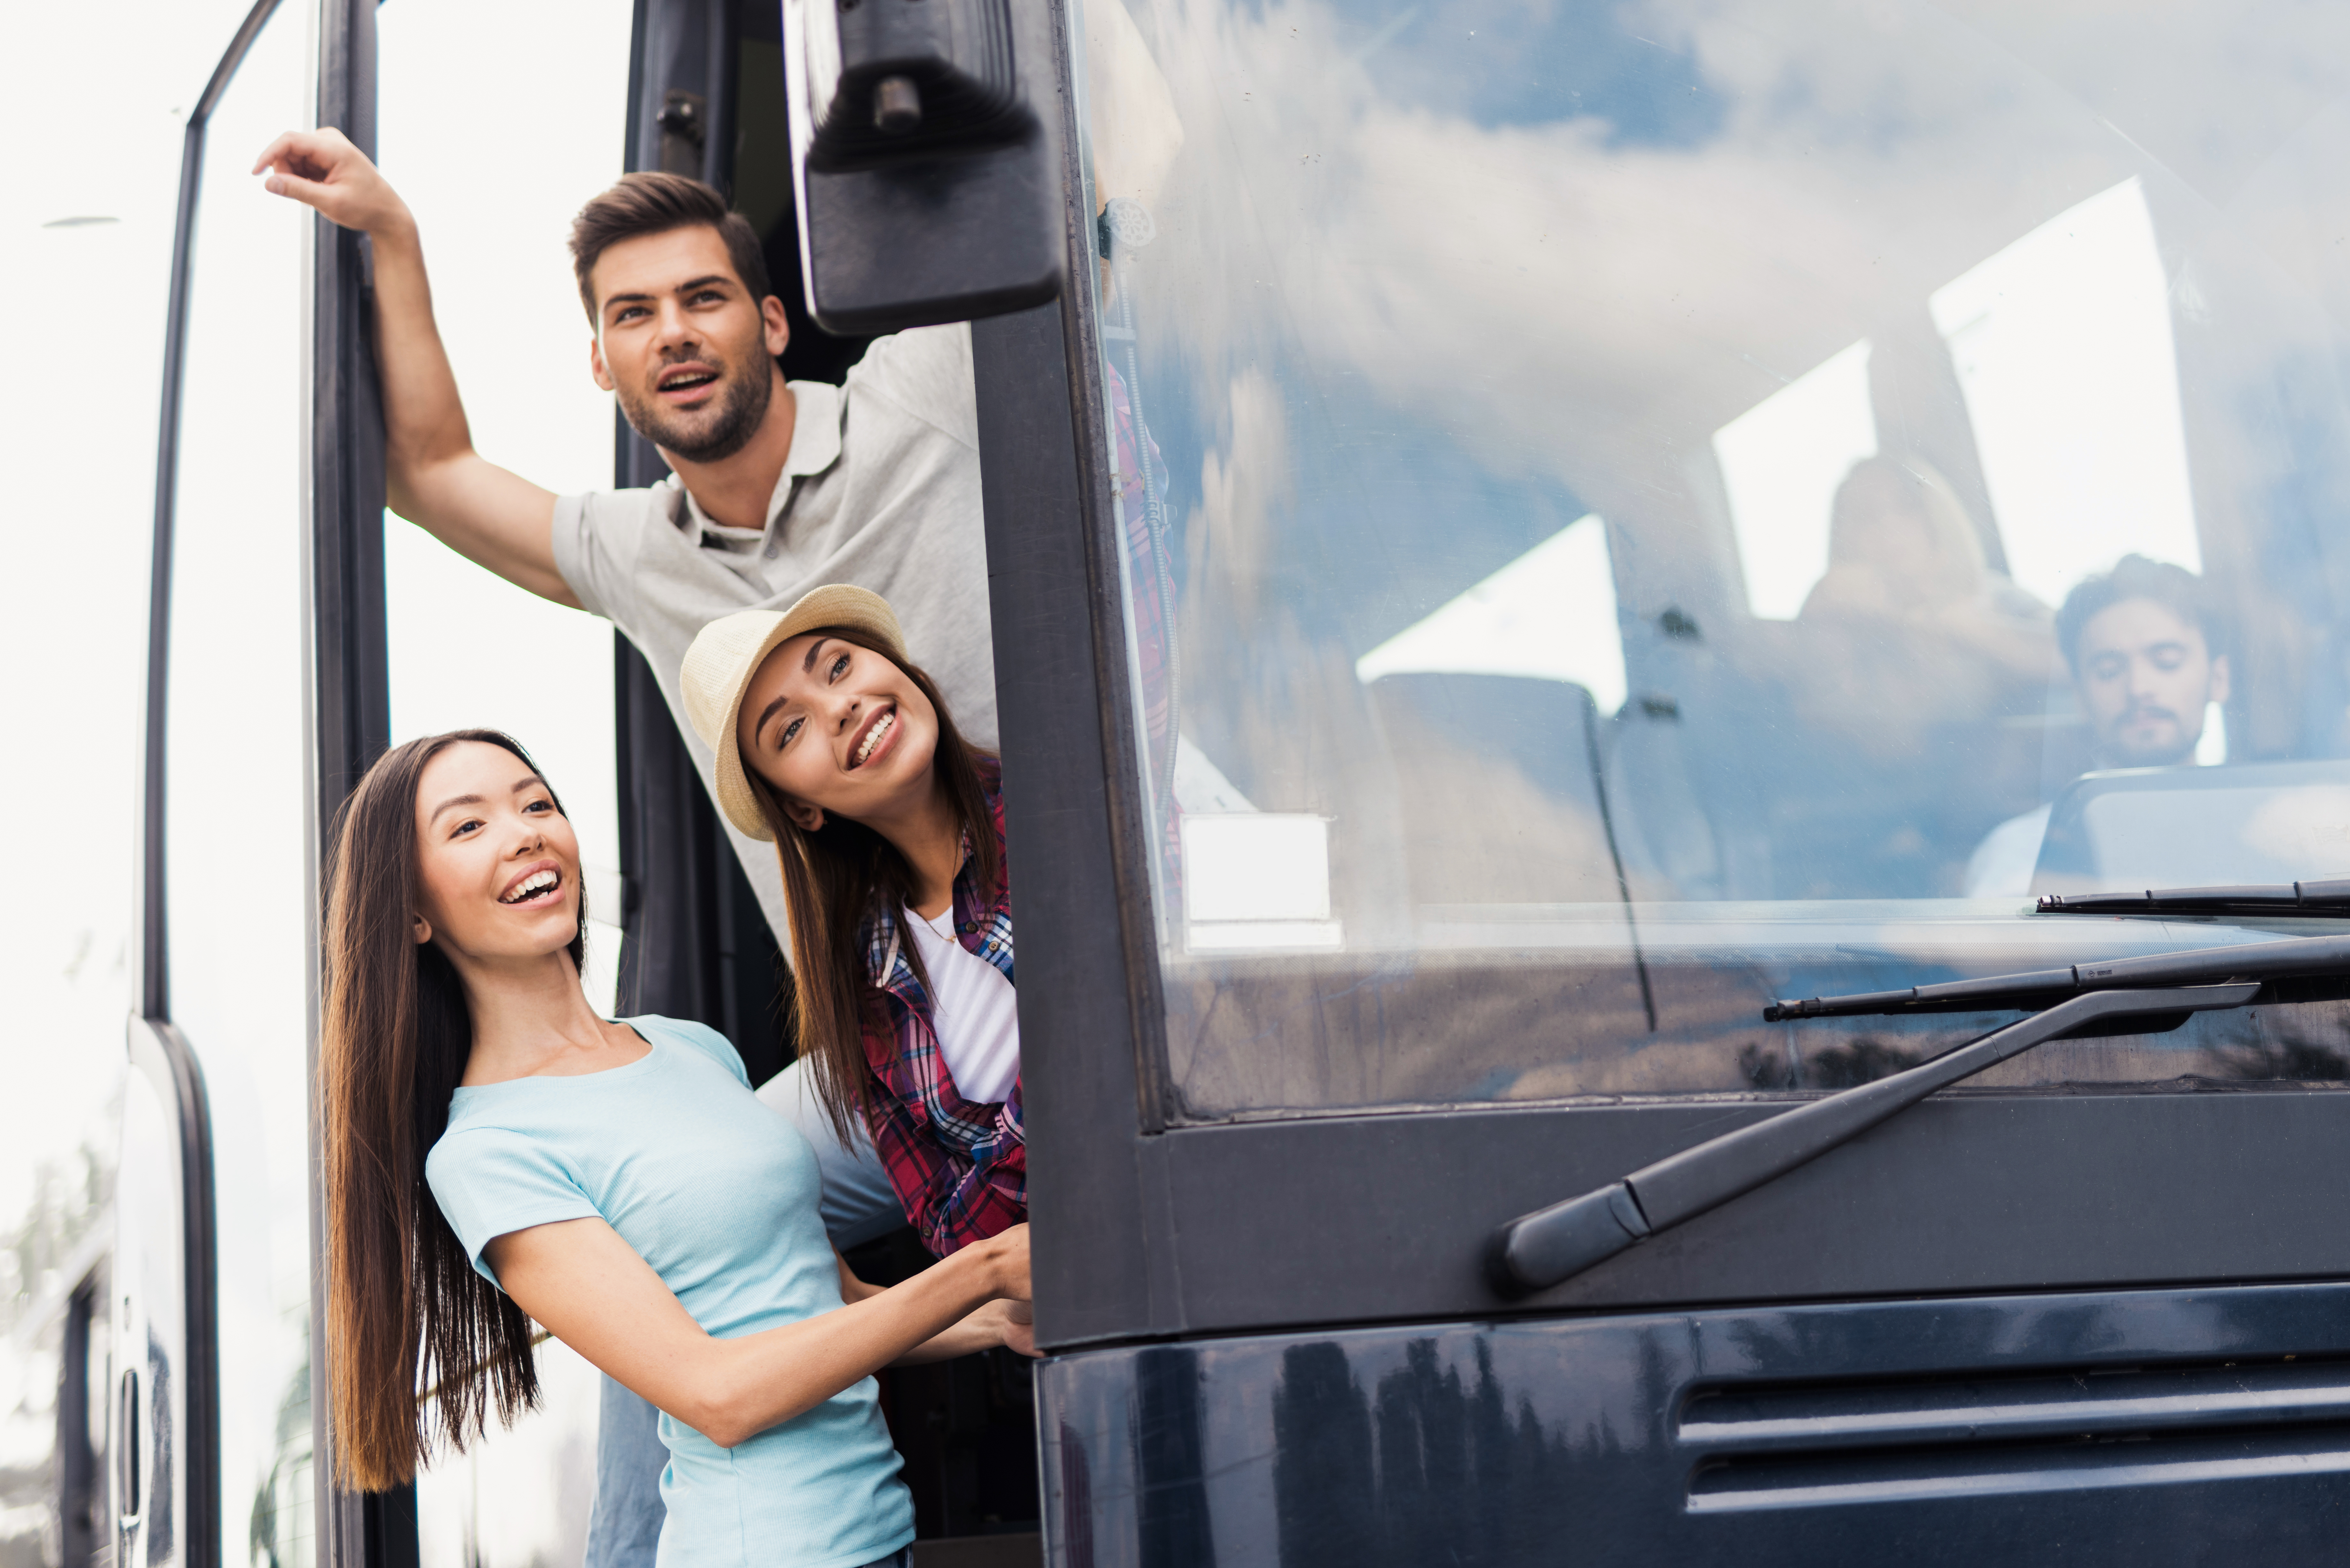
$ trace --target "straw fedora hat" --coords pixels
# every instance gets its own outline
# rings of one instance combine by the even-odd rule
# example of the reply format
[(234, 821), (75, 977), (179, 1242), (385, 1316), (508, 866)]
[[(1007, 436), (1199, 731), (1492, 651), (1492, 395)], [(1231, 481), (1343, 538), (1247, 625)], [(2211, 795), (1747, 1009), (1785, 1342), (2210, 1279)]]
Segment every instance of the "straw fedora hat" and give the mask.
[(839, 628), (865, 634), (899, 664), (910, 663), (899, 623), (886, 600), (867, 589), (837, 583), (813, 589), (785, 610), (744, 610), (723, 617), (703, 626), (684, 658), (681, 673), (682, 694), (688, 716), (698, 736), (716, 752), (715, 794), (725, 816), (737, 829), (754, 839), (771, 842), (775, 836), (761, 815), (742, 763), (737, 742), (737, 719), (747, 684), (774, 649), (795, 637), (820, 628)]

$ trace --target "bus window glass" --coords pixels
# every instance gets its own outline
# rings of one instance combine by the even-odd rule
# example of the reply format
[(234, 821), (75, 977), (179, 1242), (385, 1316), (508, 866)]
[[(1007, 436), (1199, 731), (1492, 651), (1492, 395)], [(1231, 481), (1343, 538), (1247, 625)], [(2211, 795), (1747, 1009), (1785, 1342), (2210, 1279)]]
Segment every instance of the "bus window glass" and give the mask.
[[(1987, 1016), (1764, 1025), (1763, 1002), (2269, 936), (2237, 924), (2043, 919), (2033, 894), (2303, 879), (2350, 873), (2350, 262), (2334, 244), (2350, 204), (2350, 17), (2324, 8), (2192, 3), (2152, 28), (2111, 5), (1760, 1), (1089, 0), (1077, 10), (1088, 204), (1100, 221), (1095, 303), (1175, 1105), (1184, 1116), (1467, 1101), (1838, 1087), (1916, 1061), (1989, 1025)], [(1981, 1083), (2350, 1077), (2343, 1016), (2332, 1004), (2204, 1017), (2169, 1034), (2052, 1044)]]
[[(432, 269), (435, 309), (478, 451), (560, 493), (610, 487), (614, 469), (613, 405), (587, 374), (588, 326), (571, 276), (565, 238), (577, 208), (618, 176), (625, 138), (631, 12), (625, 0), (562, 6), (479, 7), (443, 0), (405, 0), (379, 11), (380, 161), (417, 216)], [(385, 517), (389, 677), (392, 741), (476, 725), (506, 730), (524, 743), (557, 789), (580, 840), (589, 919), (587, 990), (600, 1010), (613, 1010), (621, 939), (613, 708), (614, 634), (608, 623), (538, 598), (472, 565), (395, 514)], [(551, 1340), (537, 1350), (542, 1404), (515, 1425), (436, 1459), (416, 1480), (421, 1568), (564, 1568), (582, 1562), (592, 1501), (601, 1378), (588, 1362)], [(531, 178), (519, 182), (483, 179), (483, 146), (530, 147)], [(446, 113), (452, 101), (473, 106), (462, 119)]]
[[(614, 448), (612, 401), (588, 375), (588, 323), (578, 303), (565, 242), (577, 208), (615, 177), (625, 129), (629, 10), (618, 3), (573, 8), (559, 30), (532, 12), (486, 19), (478, 8), (428, 1), (379, 16), (381, 162), (416, 214), (431, 259), (435, 314), (456, 374), (476, 449), (561, 494), (610, 487)], [(610, 625), (515, 587), (389, 514), (384, 536), (392, 741), (463, 727), (503, 728), (523, 742), (556, 785), (580, 836), (591, 924), (589, 990), (608, 1007), (614, 995), (620, 920)], [(523, 188), (479, 178), (480, 137), (494, 132), (546, 144)], [(476, 95), (483, 111), (463, 126), (440, 112), (449, 92)], [(497, 64), (520, 52), (548, 66), (519, 82)]]
[(255, 151), (286, 125), (307, 123), (313, 102), (310, 53), (300, 12), (282, 9), (263, 29), (208, 125), (194, 235), (176, 491), (169, 650), (165, 825), (169, 1012), (200, 1060), (209, 1098), (217, 1210), (222, 1562), (296, 1565), (312, 1562), (307, 1075), (316, 822), (310, 794), (301, 476), (307, 379), (302, 337), (307, 214), (287, 203), (261, 200), (247, 172)]

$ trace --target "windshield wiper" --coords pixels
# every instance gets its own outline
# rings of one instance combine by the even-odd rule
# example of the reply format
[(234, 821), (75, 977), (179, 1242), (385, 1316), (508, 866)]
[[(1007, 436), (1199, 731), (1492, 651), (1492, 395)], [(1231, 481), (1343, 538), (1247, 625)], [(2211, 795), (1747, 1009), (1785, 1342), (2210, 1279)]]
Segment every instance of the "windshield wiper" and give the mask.
[(2043, 895), (2037, 901), (2038, 914), (2237, 914), (2350, 918), (2350, 877), (2272, 885), (2256, 885), (2112, 892), (2075, 896)]
[(2350, 937), (2323, 937), (2222, 946), (2088, 962), (2062, 968), (1835, 997), (1778, 1001), (1763, 1009), (1766, 1023), (1820, 1017), (1966, 1011), (1996, 1011), (2044, 1007), (2066, 995), (2116, 988), (2209, 984), (2240, 979), (2269, 980), (2350, 971)]
[(1551, 1287), (1647, 1239), (1791, 1172), (1950, 1085), (2050, 1040), (2095, 1031), (2106, 1019), (2145, 1017), (2150, 1029), (2173, 1027), (2191, 1012), (2248, 1006), (2275, 981), (2322, 974), (2350, 974), (2350, 938), (2332, 937), (2221, 947), (2085, 963), (2065, 968), (1886, 992), (1775, 1002), (1765, 1009), (1765, 1020), (1961, 1010), (2042, 1009), (2029, 1017), (1906, 1071), (1833, 1095), (1684, 1150), (1580, 1197), (1519, 1217), (1494, 1231), (1486, 1250), (1486, 1271), (1496, 1292), (1512, 1297)]

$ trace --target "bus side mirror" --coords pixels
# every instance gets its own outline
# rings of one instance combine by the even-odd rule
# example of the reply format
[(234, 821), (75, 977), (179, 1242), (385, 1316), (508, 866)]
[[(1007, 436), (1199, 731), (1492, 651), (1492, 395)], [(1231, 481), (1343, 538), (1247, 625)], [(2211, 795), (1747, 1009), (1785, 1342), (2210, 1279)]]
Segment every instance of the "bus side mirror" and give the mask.
[(1060, 112), (1049, 9), (1031, 0), (784, 0), (785, 68), (802, 261), (809, 313), (822, 327), (846, 335), (873, 334), (1018, 311), (1055, 297), (1064, 274)]

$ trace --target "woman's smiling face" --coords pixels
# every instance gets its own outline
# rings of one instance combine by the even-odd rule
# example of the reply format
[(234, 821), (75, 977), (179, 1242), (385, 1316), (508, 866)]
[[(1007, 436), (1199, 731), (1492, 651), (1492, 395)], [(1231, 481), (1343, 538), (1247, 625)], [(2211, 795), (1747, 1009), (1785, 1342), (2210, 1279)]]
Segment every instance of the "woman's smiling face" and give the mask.
[(813, 832), (827, 810), (866, 823), (906, 808), (932, 788), (932, 765), (939, 732), (936, 710), (914, 682), (888, 656), (820, 631), (792, 639), (774, 649), (748, 684), (739, 710), (737, 742), (745, 765), (776, 790), (795, 824)]
[(420, 861), (418, 940), (436, 940), (450, 955), (486, 961), (541, 958), (571, 943), (580, 919), (579, 864), (576, 836), (546, 784), (525, 762), (498, 745), (462, 741), (435, 754), (420, 774), (415, 806)]

